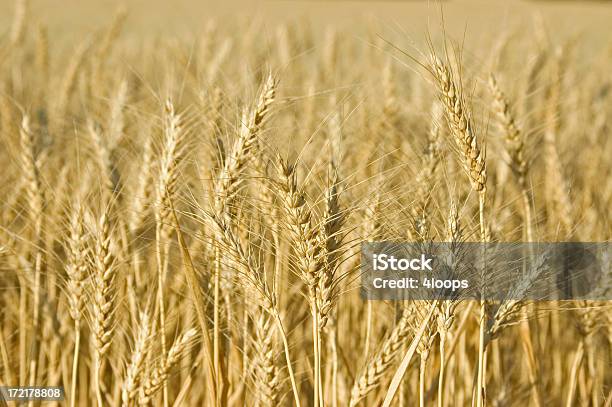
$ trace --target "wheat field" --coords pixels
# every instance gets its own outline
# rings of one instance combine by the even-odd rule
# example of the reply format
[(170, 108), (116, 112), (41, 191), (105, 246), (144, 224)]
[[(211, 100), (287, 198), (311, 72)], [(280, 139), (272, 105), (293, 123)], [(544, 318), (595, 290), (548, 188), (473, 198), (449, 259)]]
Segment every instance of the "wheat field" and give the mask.
[[(147, 8), (163, 10), (158, 2), (106, 11), (98, 23), (68, 24), (68, 11), (20, 0), (6, 5), (0, 48), (0, 386), (62, 386), (65, 399), (28, 405), (105, 406), (557, 406), (612, 406), (612, 308), (606, 301), (366, 301), (360, 295), (360, 253), (362, 242), (608, 242), (611, 236), (612, 181), (612, 42), (599, 17), (611, 14), (609, 4), (579, 22), (585, 31), (558, 28), (565, 25), (521, 5), (525, 20), (509, 18), (503, 28), (474, 17), (467, 30), (454, 14), (461, 5), (432, 3), (418, 10), (432, 22), (405, 29), (396, 21), (341, 16), (338, 2), (325, 23), (303, 16), (288, 20), (217, 13), (186, 29), (174, 19), (162, 33), (133, 27), (147, 24)], [(569, 4), (553, 11), (567, 22), (574, 17)], [(400, 3), (380, 7), (391, 12)], [(18, 405), (0, 397), (0, 405)]]

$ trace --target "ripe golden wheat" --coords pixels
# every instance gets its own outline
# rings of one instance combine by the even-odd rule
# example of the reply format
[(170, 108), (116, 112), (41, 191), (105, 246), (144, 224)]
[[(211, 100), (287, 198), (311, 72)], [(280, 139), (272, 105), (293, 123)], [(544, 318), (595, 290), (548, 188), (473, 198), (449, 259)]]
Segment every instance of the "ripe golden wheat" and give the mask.
[[(591, 56), (587, 65), (575, 49), (583, 44), (507, 35), (502, 46), (470, 50), (493, 65), (470, 60), (451, 38), (428, 39), (426, 54), (407, 55), (374, 34), (364, 42), (338, 28), (321, 39), (300, 23), (275, 27), (276, 37), (256, 24), (224, 28), (210, 22), (197, 42), (122, 36), (127, 13), (121, 9), (109, 27), (76, 43), (56, 45), (43, 24), (35, 25), (26, 1), (18, 1), (12, 29), (0, 42), (0, 386), (63, 386), (69, 406), (159, 405), (168, 406), (368, 406), (372, 405), (423, 406), (610, 406), (612, 402), (611, 309), (608, 302), (461, 301), (365, 302), (359, 295), (360, 243), (377, 240), (449, 242), (454, 251), (464, 241), (609, 241), (612, 200), (611, 86), (609, 50), (583, 46)], [(514, 290), (519, 298), (540, 275), (536, 267)], [(513, 55), (528, 55), (528, 64)]]

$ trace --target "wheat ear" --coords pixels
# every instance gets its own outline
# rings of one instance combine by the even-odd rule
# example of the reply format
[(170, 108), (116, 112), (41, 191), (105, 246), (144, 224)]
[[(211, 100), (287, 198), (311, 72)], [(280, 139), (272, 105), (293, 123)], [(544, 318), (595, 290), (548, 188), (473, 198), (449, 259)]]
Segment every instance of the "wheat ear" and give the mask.
[(550, 93), (546, 102), (546, 108), (544, 141), (546, 152), (545, 156), (546, 172), (547, 177), (546, 181), (547, 187), (551, 194), (554, 205), (551, 209), (555, 211), (560, 220), (563, 227), (566, 239), (572, 234), (574, 225), (573, 214), (574, 209), (569, 191), (569, 187), (563, 169), (563, 164), (558, 149), (558, 134), (561, 126), (560, 121), (562, 117), (561, 105), (562, 101), (562, 88), (564, 64), (563, 57), (563, 50), (559, 50), (555, 60), (552, 82), (550, 86)]
[(114, 178), (114, 168), (111, 156), (111, 152), (106, 139), (102, 136), (100, 128), (90, 119), (88, 122), (88, 132), (92, 141), (95, 154), (95, 158), (102, 176), (102, 185), (103, 189), (102, 193), (107, 200), (116, 189)]
[(371, 392), (380, 386), (383, 378), (391, 366), (401, 347), (412, 331), (412, 327), (411, 320), (414, 316), (410, 307), (406, 307), (402, 312), (402, 315), (393, 328), (389, 336), (375, 355), (367, 364), (355, 382), (351, 392), (351, 396), (349, 404), (351, 407), (355, 406)]
[(510, 162), (509, 163), (511, 169), (521, 190), (525, 220), (525, 229), (528, 242), (533, 242), (532, 211), (531, 206), (531, 197), (529, 191), (527, 179), (529, 168), (528, 163), (525, 157), (525, 146), (523, 134), (516, 124), (506, 96), (500, 88), (495, 77), (491, 74), (489, 84), (494, 98), (496, 113), (500, 122), (503, 132), (506, 149)]
[(151, 399), (163, 386), (167, 381), (171, 370), (180, 360), (189, 347), (196, 335), (196, 329), (190, 329), (177, 338), (167, 353), (150, 374), (140, 387), (139, 405), (147, 405)]
[(111, 241), (112, 237), (108, 215), (105, 209), (96, 226), (94, 255), (93, 296), (93, 341), (95, 358), (94, 363), (94, 382), (98, 407), (103, 406), (101, 390), (102, 371), (105, 359), (113, 338), (116, 306), (115, 305), (117, 291), (115, 287), (116, 266), (114, 256), (111, 250)]
[(279, 405), (279, 397), (280, 377), (278, 369), (275, 365), (274, 360), (275, 356), (273, 343), (274, 337), (273, 333), (274, 329), (273, 320), (267, 314), (261, 314), (255, 322), (255, 342), (253, 348), (255, 352), (254, 359), (257, 396), (258, 404), (263, 406), (274, 407)]
[[(459, 301), (450, 299), (441, 303), (437, 318), (438, 327), (440, 364), (438, 378), (438, 407), (444, 407), (444, 386), (446, 363), (446, 346), (447, 336), (455, 320), (455, 311)], [(455, 266), (460, 255), (457, 245), (461, 243), (463, 234), (459, 214), (454, 200), (450, 206), (449, 214), (447, 222), (447, 235), (446, 239), (449, 245), (450, 253), (452, 257), (450, 266), (453, 271), (457, 268)]]
[(229, 154), (219, 175), (215, 188), (215, 208), (218, 213), (226, 211), (243, 181), (240, 176), (243, 173), (245, 166), (253, 156), (254, 150), (257, 146), (258, 136), (269, 115), (270, 108), (275, 99), (278, 82), (270, 73), (259, 95), (255, 107), (248, 114), (244, 114), (240, 127), (239, 136), (236, 140)]
[(88, 39), (79, 45), (70, 59), (55, 99), (55, 105), (51, 106), (50, 110), (52, 115), (53, 123), (57, 126), (61, 120), (64, 120), (69, 101), (76, 86), (77, 76), (85, 58), (84, 57), (90, 45)]
[(319, 318), (319, 331), (325, 327), (331, 311), (337, 299), (337, 264), (340, 257), (340, 253), (342, 242), (342, 236), (341, 231), (346, 218), (346, 214), (340, 206), (339, 198), (340, 196), (340, 188), (339, 177), (336, 169), (332, 166), (330, 175), (331, 179), (330, 184), (326, 192), (326, 202), (325, 211), (322, 217), (320, 236), (324, 250), (324, 265), (319, 281), (317, 295)]
[(464, 167), (474, 190), (483, 193), (486, 189), (486, 182), (487, 178), (485, 158), (486, 159), (485, 151), (479, 147), (474, 131), (472, 122), (461, 93), (454, 81), (451, 71), (440, 59), (434, 57), (433, 70), (444, 108), (446, 118), (454, 140), (458, 148), (462, 158)]
[(140, 165), (140, 169), (136, 178), (137, 183), (132, 193), (133, 199), (131, 203), (131, 213), (128, 222), (128, 227), (132, 235), (136, 236), (144, 224), (149, 210), (148, 205), (151, 201), (153, 190), (150, 184), (152, 173), (153, 162), (152, 145), (152, 141), (151, 137), (147, 137), (145, 141)]
[(88, 251), (83, 214), (83, 208), (79, 202), (72, 207), (72, 215), (70, 219), (70, 232), (68, 238), (68, 254), (69, 262), (66, 267), (66, 271), (68, 276), (67, 287), (70, 314), (74, 321), (75, 340), (72, 371), (70, 401), (71, 407), (76, 406), (76, 387), (78, 375), (78, 364), (80, 343), (82, 311), (84, 300), (84, 286), (87, 275), (87, 261)]
[(150, 319), (147, 311), (140, 314), (140, 324), (129, 364), (126, 370), (126, 376), (123, 383), (121, 392), (122, 406), (127, 407), (132, 406), (137, 399), (137, 392), (143, 378), (143, 371), (146, 358), (149, 351), (149, 347), (151, 338)]

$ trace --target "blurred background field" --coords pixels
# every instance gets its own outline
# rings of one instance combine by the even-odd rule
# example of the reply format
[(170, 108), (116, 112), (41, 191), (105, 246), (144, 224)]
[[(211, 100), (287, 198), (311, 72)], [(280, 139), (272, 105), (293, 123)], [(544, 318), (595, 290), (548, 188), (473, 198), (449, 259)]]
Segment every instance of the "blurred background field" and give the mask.
[[(229, 17), (238, 17), (244, 20), (265, 17), (267, 23), (272, 26), (279, 22), (289, 22), (306, 19), (314, 26), (333, 24), (340, 28), (354, 28), (356, 32), (362, 31), (368, 25), (355, 22), (364, 20), (375, 26), (400, 26), (409, 33), (422, 33), (428, 24), (434, 26), (439, 24), (440, 4), (448, 17), (446, 27), (452, 34), (460, 35), (465, 30), (469, 37), (480, 32), (487, 32), (492, 28), (515, 28), (519, 25), (529, 30), (535, 17), (544, 19), (551, 33), (557, 36), (585, 35), (594, 41), (610, 37), (609, 23), (612, 19), (612, 1), (585, 1), (455, 0), (442, 2), (410, 0), (383, 1), (355, 0), (238, 0), (216, 1), (175, 0), (171, 1), (153, 0), (96, 0), (31, 0), (31, 9), (36, 11), (36, 17), (48, 24), (50, 31), (72, 36), (90, 33), (91, 29), (102, 26), (110, 20), (117, 8), (124, 7), (130, 12), (126, 32), (135, 32), (148, 35), (190, 35), (201, 30), (208, 18), (217, 18), (227, 21)], [(0, 24), (6, 34), (13, 15), (14, 1), (4, 0), (0, 2)]]

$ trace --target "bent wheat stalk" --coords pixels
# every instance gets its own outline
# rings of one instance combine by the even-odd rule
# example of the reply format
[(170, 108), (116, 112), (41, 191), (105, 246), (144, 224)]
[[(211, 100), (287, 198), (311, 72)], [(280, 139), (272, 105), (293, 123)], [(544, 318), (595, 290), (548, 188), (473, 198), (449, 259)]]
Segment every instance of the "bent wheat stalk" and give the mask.
[(178, 217), (171, 198), (169, 201), (172, 218), (177, 235), (187, 283), (191, 294), (193, 306), (195, 307), (198, 321), (204, 343), (204, 356), (206, 360), (207, 372), (206, 376), (210, 397), (211, 404), (216, 405), (217, 401), (217, 397), (215, 393), (217, 388), (216, 382), (217, 378), (213, 362), (213, 346), (209, 334), (207, 318), (205, 307), (205, 301), (201, 291), (199, 282), (195, 268), (181, 229)]
[(411, 343), (403, 358), (401, 363), (394, 375), (391, 383), (388, 389), (383, 402), (382, 407), (388, 407), (391, 405), (412, 358), (417, 349), (423, 335), (428, 326), (429, 322), (433, 316), (437, 306), (437, 301), (434, 301), (431, 305), (427, 315), (425, 316)]

